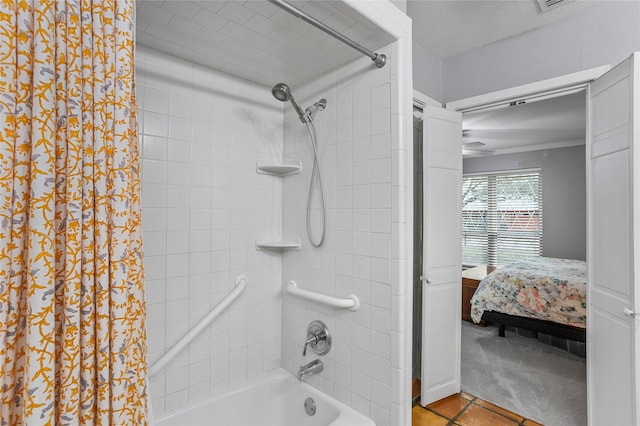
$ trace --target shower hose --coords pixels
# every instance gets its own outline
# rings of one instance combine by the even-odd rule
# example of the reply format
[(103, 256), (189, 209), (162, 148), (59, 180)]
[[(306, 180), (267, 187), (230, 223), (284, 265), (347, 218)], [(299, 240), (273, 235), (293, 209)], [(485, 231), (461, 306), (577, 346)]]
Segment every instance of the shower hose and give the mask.
[[(310, 243), (313, 247), (318, 248), (322, 246), (324, 242), (326, 233), (326, 205), (318, 157), (317, 138), (315, 128), (312, 122), (305, 122), (308, 131), (310, 136), (314, 159), (308, 194), (306, 214), (306, 225), (307, 233)], [(313, 190), (313, 185), (315, 180), (318, 181), (322, 206), (322, 230), (320, 239), (316, 242), (312, 236), (311, 225), (311, 206)]]

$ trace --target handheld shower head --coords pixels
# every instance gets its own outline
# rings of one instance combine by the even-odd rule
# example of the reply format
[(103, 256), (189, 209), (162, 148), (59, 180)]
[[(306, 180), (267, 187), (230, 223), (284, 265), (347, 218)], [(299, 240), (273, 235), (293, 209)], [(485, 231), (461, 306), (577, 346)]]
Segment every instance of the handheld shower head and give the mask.
[(280, 83), (275, 85), (272, 89), (272, 93), (274, 97), (280, 101), (285, 102), (289, 100), (291, 96), (291, 91), (289, 87), (289, 86), (284, 83)]
[[(313, 123), (313, 117), (318, 111), (322, 111), (326, 108), (327, 102), (324, 98), (303, 110), (294, 98), (288, 85), (284, 83), (278, 83), (272, 89), (272, 95), (278, 100), (282, 102), (290, 101), (302, 122), (308, 130), (311, 140), (311, 144), (313, 152), (313, 165), (307, 201), (307, 219), (306, 217), (307, 232), (310, 242), (313, 247), (318, 248), (322, 246), (324, 242), (326, 231), (326, 206), (323, 186), (321, 177), (317, 143), (317, 137), (315, 127)], [(313, 183), (317, 180), (320, 192), (320, 197), (322, 204), (322, 233), (318, 242), (313, 240), (311, 228), (311, 210)]]
[(291, 90), (287, 84), (283, 83), (280, 83), (275, 85), (272, 89), (272, 93), (274, 97), (278, 100), (282, 102), (290, 101), (302, 122), (306, 123), (310, 121), (310, 118), (297, 102), (293, 96)]

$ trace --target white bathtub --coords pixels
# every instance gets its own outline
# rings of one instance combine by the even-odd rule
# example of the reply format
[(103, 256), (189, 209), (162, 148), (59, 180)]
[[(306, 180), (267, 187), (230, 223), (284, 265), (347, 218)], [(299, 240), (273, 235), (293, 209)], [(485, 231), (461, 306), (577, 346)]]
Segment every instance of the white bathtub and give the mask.
[[(376, 426), (373, 421), (347, 406), (304, 383), (300, 382), (284, 370), (278, 369), (261, 380), (231, 393), (205, 401), (170, 414), (156, 421), (156, 426), (324, 426)], [(310, 397), (316, 402), (316, 412), (312, 417), (305, 412), (305, 400)]]

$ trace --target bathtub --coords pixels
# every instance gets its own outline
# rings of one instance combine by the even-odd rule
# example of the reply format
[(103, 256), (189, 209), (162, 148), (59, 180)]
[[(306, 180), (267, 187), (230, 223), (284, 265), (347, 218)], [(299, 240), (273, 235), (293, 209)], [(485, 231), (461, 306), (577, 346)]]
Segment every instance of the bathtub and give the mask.
[[(242, 388), (169, 414), (155, 422), (155, 426), (303, 426), (376, 426), (373, 421), (347, 406), (306, 384), (299, 381), (284, 370), (276, 369), (264, 378)], [(309, 415), (306, 411), (305, 404), (309, 406), (315, 405), (315, 415)], [(305, 401), (309, 398), (313, 399), (313, 403)]]

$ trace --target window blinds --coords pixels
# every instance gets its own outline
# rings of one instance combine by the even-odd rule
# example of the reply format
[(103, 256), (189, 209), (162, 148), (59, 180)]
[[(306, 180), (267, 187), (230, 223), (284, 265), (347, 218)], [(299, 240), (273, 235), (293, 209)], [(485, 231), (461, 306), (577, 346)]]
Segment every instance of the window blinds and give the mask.
[(542, 248), (542, 190), (540, 170), (463, 176), (463, 264), (468, 265), (477, 265), (484, 264), (500, 266), (528, 257), (540, 256)]

